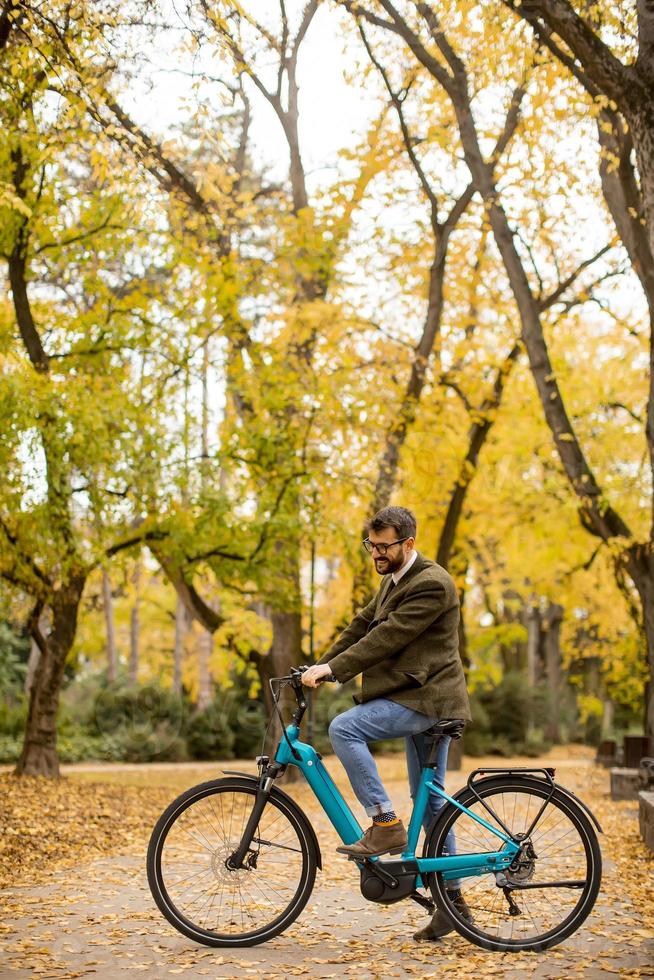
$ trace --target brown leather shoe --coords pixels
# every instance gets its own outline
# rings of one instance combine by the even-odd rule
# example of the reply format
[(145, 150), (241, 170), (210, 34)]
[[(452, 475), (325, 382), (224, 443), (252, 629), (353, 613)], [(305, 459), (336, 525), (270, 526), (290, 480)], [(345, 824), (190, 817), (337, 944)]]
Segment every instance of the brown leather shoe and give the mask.
[[(415, 934), (413, 938), (417, 941), (435, 941), (454, 931), (450, 921), (440, 909), (437, 909), (428, 925)], [(474, 922), (474, 918), (461, 893), (460, 890), (452, 890), (452, 903), (463, 918), (470, 923)]]
[(360, 858), (379, 856), (386, 853), (399, 854), (407, 848), (407, 833), (401, 820), (397, 823), (390, 825), (374, 824), (366, 830), (362, 838), (354, 844), (339, 846), (336, 850), (351, 857)]

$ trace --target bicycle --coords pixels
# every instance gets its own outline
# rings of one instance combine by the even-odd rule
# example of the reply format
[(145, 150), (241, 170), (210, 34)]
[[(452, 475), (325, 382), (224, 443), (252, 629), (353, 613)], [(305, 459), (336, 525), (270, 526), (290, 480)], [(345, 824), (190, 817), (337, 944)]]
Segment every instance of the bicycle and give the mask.
[[(459, 935), (484, 949), (502, 951), (543, 950), (561, 942), (579, 928), (594, 906), (601, 880), (601, 854), (595, 829), (602, 831), (591, 810), (570, 791), (554, 782), (555, 769), (544, 767), (475, 769), (464, 787), (451, 797), (433, 781), (438, 745), (442, 737), (460, 738), (465, 722), (448, 719), (431, 727), (432, 742), (409, 822), (407, 850), (398, 858), (356, 860), (364, 898), (384, 905), (411, 898), (432, 913), (438, 905)], [(309, 899), (322, 858), (318, 839), (305, 813), (275, 783), (291, 764), (300, 769), (344, 844), (354, 843), (364, 833), (313, 747), (299, 740), (301, 722), (308, 703), (301, 681), (302, 669), (293, 669), (288, 676), (270, 679), (274, 707), (284, 729), (273, 758), (257, 756), (258, 776), (224, 769), (225, 776), (188, 789), (168, 806), (153, 829), (147, 853), (147, 876), (155, 902), (169, 923), (187, 937), (210, 947), (239, 947), (260, 944), (283, 932), (297, 919)], [(426, 832), (421, 857), (416, 851), (430, 792), (445, 800)], [(290, 724), (285, 728), (278, 703), (282, 688), (291, 687), (297, 704)], [(461, 889), (473, 918), (464, 917), (455, 904), (450, 882)], [(456, 853), (449, 853), (444, 845), (450, 831), (455, 831)]]

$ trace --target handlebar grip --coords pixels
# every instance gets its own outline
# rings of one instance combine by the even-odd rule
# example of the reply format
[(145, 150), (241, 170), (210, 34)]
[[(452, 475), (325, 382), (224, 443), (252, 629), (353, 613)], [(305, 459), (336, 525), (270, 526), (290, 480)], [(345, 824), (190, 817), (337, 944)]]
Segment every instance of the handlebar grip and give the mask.
[[(276, 678), (282, 680), (288, 679), (292, 682), (300, 680), (302, 674), (309, 669), (309, 665), (302, 665), (298, 667), (291, 667), (290, 670), (291, 671), (287, 678)], [(337, 679), (332, 673), (319, 679), (318, 684), (326, 683), (337, 683)]]

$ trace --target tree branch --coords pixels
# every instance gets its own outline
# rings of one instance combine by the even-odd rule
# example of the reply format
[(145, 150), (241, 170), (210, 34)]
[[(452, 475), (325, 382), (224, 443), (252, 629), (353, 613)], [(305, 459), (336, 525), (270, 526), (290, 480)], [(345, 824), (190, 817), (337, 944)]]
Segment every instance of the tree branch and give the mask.
[[(20, 561), (24, 563), (30, 570), (37, 580), (47, 589), (52, 588), (52, 583), (45, 573), (42, 571), (33, 557), (21, 544), (17, 535), (12, 532), (4, 518), (0, 516), (0, 527)], [(28, 581), (23, 584), (29, 585)]]
[(621, 117), (611, 110), (603, 109), (598, 119), (598, 135), (601, 148), (600, 175), (604, 197), (619, 235), (626, 249), (633, 267), (642, 285), (649, 306), (650, 316), (654, 320), (654, 260), (643, 220), (644, 208), (642, 197), (631, 160), (633, 148), (633, 140)]
[[(32, 365), (39, 373), (47, 373), (49, 366), (49, 360), (44, 348), (33, 317), (28, 295), (26, 273), (28, 233), (28, 218), (22, 214), (18, 227), (14, 244), (8, 260), (9, 275), (16, 318), (21, 336)], [(21, 201), (25, 201), (27, 194), (25, 186), (28, 174), (28, 167), (24, 160), (20, 144), (11, 151), (14, 189)]]
[(5, 0), (0, 13), (0, 51), (4, 50), (8, 43), (12, 28), (12, 19), (9, 13), (13, 13), (15, 19), (18, 14), (18, 9), (12, 0)]
[(545, 311), (555, 304), (568, 289), (578, 278), (584, 270), (591, 266), (597, 261), (613, 247), (613, 243), (609, 242), (593, 256), (581, 262), (572, 273), (563, 280), (548, 296), (539, 298), (538, 304), (541, 311)]
[(33, 254), (38, 255), (49, 249), (58, 248), (64, 248), (68, 246), (79, 242), (91, 237), (101, 231), (109, 229), (114, 230), (124, 230), (124, 226), (110, 223), (111, 215), (108, 215), (99, 225), (80, 233), (60, 241), (47, 242), (38, 246), (33, 249)]
[(581, 65), (586, 76), (596, 87), (619, 105), (623, 107), (632, 103), (636, 88), (639, 100), (647, 95), (636, 70), (623, 64), (602, 41), (585, 20), (578, 14), (567, 0), (524, 0), (519, 4), (514, 0), (502, 0), (505, 6), (530, 23), (530, 18), (536, 18), (544, 22), (567, 46)]
[(27, 619), (27, 629), (37, 646), (41, 654), (45, 654), (47, 645), (45, 638), (42, 633), (40, 627), (40, 620), (45, 604), (42, 599), (37, 599)]
[(622, 403), (617, 401), (611, 401), (613, 402), (602, 403), (600, 407), (607, 409), (620, 410), (625, 412), (635, 421), (640, 425), (644, 425), (644, 419), (634, 411)]
[(359, 32), (369, 58), (381, 76), (397, 115), (406, 152), (410, 160), (425, 194), (431, 206), (431, 221), (434, 231), (438, 231), (438, 210), (439, 204), (437, 196), (434, 192), (415, 151), (415, 143), (411, 136), (403, 111), (402, 101), (393, 88), (386, 70), (375, 56), (368, 40), (363, 24), (359, 20), (358, 25)]
[(654, 80), (654, 5), (651, 0), (637, 0), (637, 15), (639, 47), (636, 63), (637, 69), (647, 80), (651, 85)]
[(138, 544), (149, 543), (165, 540), (170, 537), (170, 533), (162, 529), (144, 529), (143, 531), (117, 542), (110, 546), (105, 550), (105, 556), (111, 557)]
[(479, 456), (494, 423), (496, 414), (501, 403), (507, 380), (522, 349), (522, 345), (518, 340), (512, 348), (498, 369), (491, 393), (484, 400), (480, 408), (475, 410), (469, 409), (474, 418), (468, 434), (468, 447), (461, 464), (456, 482), (451, 494), (445, 519), (439, 539), (436, 561), (447, 568), (449, 564), (463, 507), (470, 485), (478, 467)]
[[(198, 214), (208, 218), (213, 213), (209, 203), (202, 197), (195, 184), (163, 151), (159, 143), (143, 131), (105, 89), (103, 99), (106, 105), (132, 140), (132, 148), (143, 161), (147, 169), (162, 182), (160, 171), (147, 160), (148, 155), (154, 158), (167, 177), (167, 186), (169, 190), (176, 190), (184, 196)], [(108, 124), (96, 113), (97, 120), (106, 129)]]
[(419, 60), (448, 92), (453, 80), (442, 64), (428, 52), (418, 37), (407, 24), (389, 0), (380, 0), (381, 5), (391, 17), (391, 20), (386, 20), (372, 13), (358, 3), (353, 0), (338, 0), (342, 5), (357, 18), (362, 17), (371, 24), (393, 32), (404, 40)]

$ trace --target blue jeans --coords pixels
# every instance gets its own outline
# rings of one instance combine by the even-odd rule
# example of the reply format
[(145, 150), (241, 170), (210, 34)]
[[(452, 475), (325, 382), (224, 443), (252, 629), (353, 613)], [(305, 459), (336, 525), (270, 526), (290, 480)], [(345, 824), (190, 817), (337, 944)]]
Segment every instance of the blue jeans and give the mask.
[[(388, 699), (378, 698), (350, 709), (334, 718), (329, 727), (329, 736), (335, 752), (345, 769), (355, 794), (368, 816), (372, 817), (393, 810), (393, 806), (381, 782), (376, 764), (367, 743), (385, 739), (404, 736), (411, 797), (415, 798), (428, 752), (428, 740), (422, 733), (440, 719), (416, 711)], [(434, 780), (439, 787), (444, 787), (447, 758), (450, 737), (445, 737), (440, 740)], [(445, 801), (434, 793), (430, 793), (423, 823), (426, 832), (433, 818)], [(447, 853), (456, 854), (454, 833), (450, 832), (446, 840), (445, 849)]]

